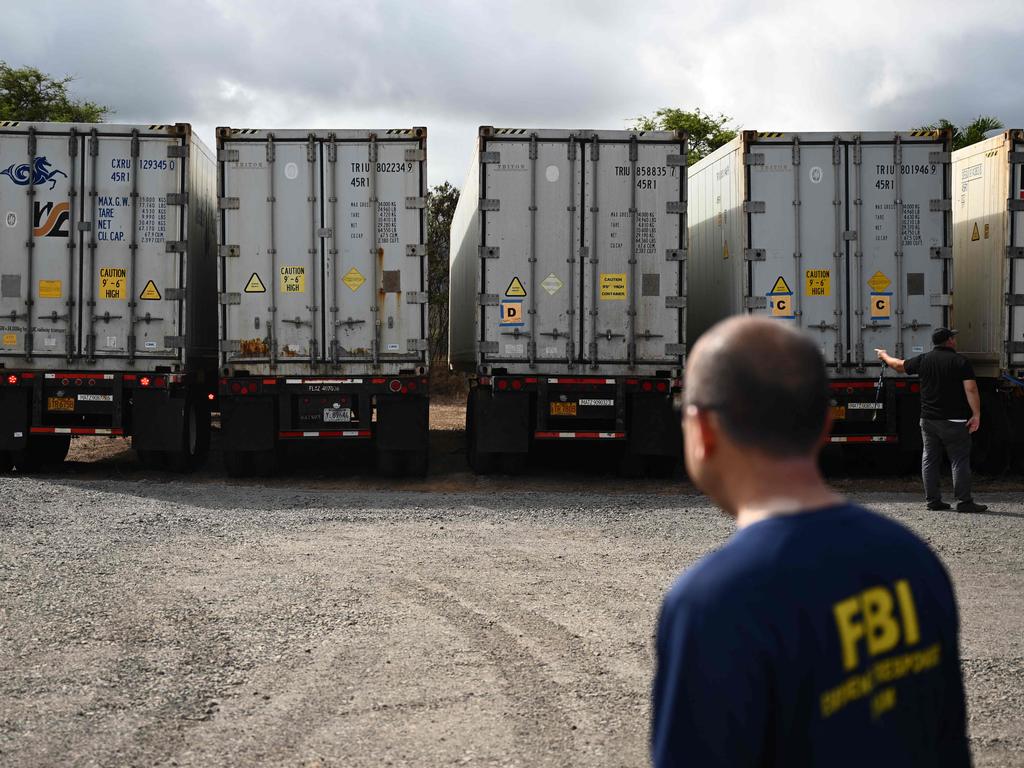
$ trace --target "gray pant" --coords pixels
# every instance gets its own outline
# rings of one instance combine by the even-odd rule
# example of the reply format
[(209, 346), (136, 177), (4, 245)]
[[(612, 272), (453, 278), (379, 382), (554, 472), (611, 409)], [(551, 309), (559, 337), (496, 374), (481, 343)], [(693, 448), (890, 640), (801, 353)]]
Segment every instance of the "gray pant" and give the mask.
[(943, 451), (947, 454), (951, 463), (955, 498), (961, 503), (971, 501), (971, 470), (970, 466), (971, 436), (965, 423), (957, 423), (944, 420), (920, 419), (923, 440), (922, 473), (927, 502), (941, 501), (940, 481), (940, 470)]

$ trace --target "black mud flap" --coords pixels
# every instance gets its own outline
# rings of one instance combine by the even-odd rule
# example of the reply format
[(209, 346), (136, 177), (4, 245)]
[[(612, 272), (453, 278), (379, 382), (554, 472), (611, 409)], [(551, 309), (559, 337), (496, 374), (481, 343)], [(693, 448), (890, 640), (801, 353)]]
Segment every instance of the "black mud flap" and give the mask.
[(30, 408), (32, 389), (25, 387), (0, 389), (0, 451), (7, 451), (20, 450), (26, 447), (30, 421)]
[(922, 441), (920, 423), (920, 394), (907, 392), (903, 393), (898, 390), (895, 397), (897, 429), (900, 450), (905, 453), (915, 453), (921, 451), (923, 445)]
[(377, 414), (376, 431), (377, 450), (388, 451), (427, 451), (429, 441), (429, 400), (424, 397), (378, 395), (376, 401)]
[(132, 419), (132, 448), (144, 451), (170, 451), (179, 449), (184, 423), (186, 400), (184, 396), (172, 397), (171, 392), (167, 390), (144, 390), (140, 389), (133, 392)]
[(528, 453), (530, 441), (530, 395), (526, 393), (503, 393), (497, 396), (489, 389), (478, 389), (472, 401), (475, 407), (474, 420), (474, 427), (476, 431), (476, 450), (485, 453)]
[(671, 398), (661, 394), (642, 394), (632, 394), (628, 409), (627, 436), (629, 453), (636, 455), (665, 456), (677, 458), (682, 456), (682, 440), (681, 423), (679, 415), (673, 407)]
[(221, 441), (223, 450), (238, 451), (268, 451), (274, 449), (277, 441), (277, 428), (275, 408), (276, 400), (271, 397), (229, 397), (221, 396)]

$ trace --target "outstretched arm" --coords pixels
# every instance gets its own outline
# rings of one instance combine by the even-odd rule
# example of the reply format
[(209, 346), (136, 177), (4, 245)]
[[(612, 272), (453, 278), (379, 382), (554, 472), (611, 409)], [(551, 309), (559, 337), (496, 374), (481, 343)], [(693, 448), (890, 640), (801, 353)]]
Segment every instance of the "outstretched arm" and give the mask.
[(874, 349), (879, 359), (883, 361), (887, 366), (900, 373), (906, 373), (905, 368), (905, 360), (892, 357), (883, 349)]

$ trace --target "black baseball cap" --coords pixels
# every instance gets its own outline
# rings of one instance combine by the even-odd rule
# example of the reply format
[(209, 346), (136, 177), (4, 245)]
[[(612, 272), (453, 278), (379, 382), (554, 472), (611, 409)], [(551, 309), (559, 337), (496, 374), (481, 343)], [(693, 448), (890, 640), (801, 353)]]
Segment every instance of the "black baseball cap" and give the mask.
[(939, 345), (943, 344), (951, 338), (958, 334), (958, 330), (940, 327), (933, 331), (932, 336), (932, 341), (933, 345)]

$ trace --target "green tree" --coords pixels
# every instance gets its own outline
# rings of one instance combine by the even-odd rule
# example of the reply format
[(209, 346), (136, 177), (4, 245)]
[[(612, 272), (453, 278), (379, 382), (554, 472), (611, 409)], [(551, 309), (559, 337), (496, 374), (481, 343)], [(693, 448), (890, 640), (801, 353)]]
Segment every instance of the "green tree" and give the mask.
[(681, 130), (687, 132), (689, 139), (688, 160), (691, 165), (730, 141), (737, 135), (736, 129), (728, 126), (732, 119), (724, 114), (712, 115), (697, 109), (690, 111), (674, 108), (660, 108), (653, 115), (636, 117), (633, 122), (633, 130)]
[(99, 123), (111, 112), (110, 108), (88, 101), (75, 100), (70, 96), (68, 87), (73, 77), (54, 78), (33, 67), (13, 68), (0, 60), (0, 119), (31, 122), (42, 121)]
[(449, 275), (450, 229), (460, 191), (447, 181), (430, 189), (427, 208), (427, 240), (429, 308), (429, 349), (432, 361), (443, 360), (447, 354), (449, 310), (448, 299)]
[(951, 129), (953, 136), (953, 149), (957, 150), (983, 140), (986, 133), (1004, 128), (1003, 122), (992, 116), (979, 116), (971, 122), (961, 126), (956, 125), (948, 119), (940, 119), (937, 124), (922, 126), (917, 130), (940, 130)]

